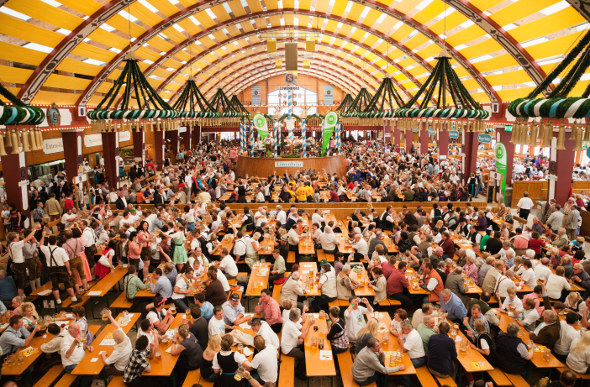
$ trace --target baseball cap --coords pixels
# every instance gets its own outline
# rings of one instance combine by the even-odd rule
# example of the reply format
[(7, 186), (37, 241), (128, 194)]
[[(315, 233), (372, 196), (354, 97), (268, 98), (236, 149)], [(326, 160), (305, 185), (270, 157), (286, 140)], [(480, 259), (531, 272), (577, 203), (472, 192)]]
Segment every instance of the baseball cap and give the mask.
[(232, 293), (230, 296), (230, 300), (237, 301), (239, 301), (240, 300), (240, 296), (236, 293)]

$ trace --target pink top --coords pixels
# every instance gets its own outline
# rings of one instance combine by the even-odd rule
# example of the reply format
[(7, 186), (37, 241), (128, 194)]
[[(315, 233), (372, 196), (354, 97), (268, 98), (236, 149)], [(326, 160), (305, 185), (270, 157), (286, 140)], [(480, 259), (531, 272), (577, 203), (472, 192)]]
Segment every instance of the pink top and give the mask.
[(542, 306), (541, 306), (538, 294), (537, 294), (533, 292), (533, 293), (526, 294), (523, 298), (522, 302), (525, 303), (528, 298), (531, 298), (535, 300), (535, 307), (540, 316), (541, 316), (545, 308)]
[(267, 323), (271, 325), (278, 323), (282, 323), (282, 318), (279, 304), (274, 298), (270, 298), (268, 302), (263, 302), (255, 307), (255, 312), (259, 314), (264, 313), (264, 318)]

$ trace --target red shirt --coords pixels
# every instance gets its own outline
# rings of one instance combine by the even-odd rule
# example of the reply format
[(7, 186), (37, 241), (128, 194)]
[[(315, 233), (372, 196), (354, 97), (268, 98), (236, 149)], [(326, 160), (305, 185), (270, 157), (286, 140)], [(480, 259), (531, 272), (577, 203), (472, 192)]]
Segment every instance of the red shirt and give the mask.
[(403, 272), (395, 268), (394, 268), (391, 273), (387, 280), (386, 291), (388, 296), (394, 294), (402, 293), (405, 287), (409, 289), (409, 283)]
[(535, 252), (535, 254), (540, 254), (540, 249), (545, 246), (545, 242), (543, 240), (539, 239), (535, 239), (531, 238), (528, 242), (528, 248), (534, 250)]
[(384, 274), (385, 278), (389, 278), (389, 277), (395, 268), (395, 265), (394, 265), (389, 262), (383, 262), (381, 266), (383, 272), (383, 276)]
[(72, 199), (68, 198), (67, 197), (64, 201), (64, 207), (65, 213), (68, 209), (73, 208), (74, 208), (74, 203)]
[(259, 314), (264, 313), (265, 320), (269, 325), (273, 325), (277, 323), (282, 323), (282, 317), (279, 304), (274, 298), (270, 298), (268, 302), (263, 302), (262, 304), (255, 306), (255, 312)]
[(454, 257), (454, 253), (455, 249), (453, 241), (449, 238), (447, 238), (441, 245), (442, 250), (443, 248), (444, 253), (447, 257), (452, 259)]

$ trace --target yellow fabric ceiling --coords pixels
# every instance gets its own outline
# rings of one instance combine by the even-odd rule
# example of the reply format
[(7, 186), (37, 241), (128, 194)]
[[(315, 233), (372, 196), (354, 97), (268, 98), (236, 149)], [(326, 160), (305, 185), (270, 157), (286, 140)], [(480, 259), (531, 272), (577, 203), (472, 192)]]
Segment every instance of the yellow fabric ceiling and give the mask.
[[(478, 101), (486, 103), (492, 99), (509, 100), (525, 95), (567, 53), (589, 26), (584, 16), (563, 0), (470, 0), (465, 6), (479, 16), (472, 21), (450, 0), (378, 0), (371, 2), (344, 0), (260, 0), (201, 1), (195, 9), (196, 0), (135, 0), (95, 27), (93, 23), (105, 12), (102, 0), (8, 0), (0, 11), (0, 80), (33, 103), (83, 104), (96, 105), (120, 73), (122, 57), (133, 51), (150, 83), (167, 98), (176, 94), (190, 73), (197, 75), (198, 83), (210, 99), (217, 87), (233, 86), (232, 93), (240, 92), (238, 75), (248, 79), (248, 64), (255, 57), (271, 67), (282, 52), (286, 38), (299, 41), (299, 60), (310, 59), (317, 72), (310, 68), (309, 74), (326, 74), (335, 83), (347, 81), (346, 88), (356, 93), (363, 86), (373, 93), (386, 73), (413, 95), (428, 77), (445, 39), (453, 57), (452, 63), (467, 88)], [(278, 38), (278, 54), (272, 57), (267, 53), (264, 42), (271, 38)], [(533, 65), (524, 69), (511, 53), (519, 43), (520, 54)], [(503, 39), (497, 40), (483, 29), (488, 20), (496, 28), (506, 28), (497, 32)], [(304, 53), (304, 39), (316, 40), (316, 53)], [(73, 45), (68, 43), (80, 29), (83, 37)], [(107, 80), (97, 85), (97, 79), (105, 75)], [(575, 89), (584, 90), (586, 82)], [(142, 37), (141, 46), (135, 42)]]

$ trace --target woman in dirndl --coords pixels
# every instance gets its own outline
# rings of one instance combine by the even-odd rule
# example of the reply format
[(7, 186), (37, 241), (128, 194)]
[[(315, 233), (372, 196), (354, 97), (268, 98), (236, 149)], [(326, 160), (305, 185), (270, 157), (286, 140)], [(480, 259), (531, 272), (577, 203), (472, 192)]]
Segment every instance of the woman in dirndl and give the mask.
[(184, 226), (176, 224), (174, 227), (175, 233), (171, 237), (171, 244), (173, 244), (173, 253), (172, 260), (177, 266), (179, 271), (187, 261), (188, 257), (184, 244), (185, 235), (184, 232)]

